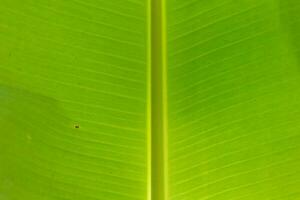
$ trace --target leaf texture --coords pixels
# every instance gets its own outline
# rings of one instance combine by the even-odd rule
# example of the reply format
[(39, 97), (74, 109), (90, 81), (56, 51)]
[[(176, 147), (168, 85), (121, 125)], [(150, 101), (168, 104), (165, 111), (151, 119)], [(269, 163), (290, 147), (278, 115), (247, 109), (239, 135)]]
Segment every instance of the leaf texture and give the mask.
[(0, 0), (0, 39), (1, 43), (0, 54), (0, 123), (1, 127), (0, 134), (0, 199), (50, 199), (131, 199), (146, 199), (146, 194), (146, 113), (146, 24), (146, 5), (145, 1), (123, 0), (106, 1), (102, 0), (78, 0), (66, 1), (52, 0), (46, 1), (24, 0)]
[(194, 199), (209, 200), (287, 199), (294, 200), (299, 199), (300, 161), (299, 163), (300, 143), (299, 131), (300, 119), (299, 46), (297, 41), (299, 30), (299, 5), (298, 1), (252, 0), (239, 1), (227, 0), (196, 1), (170, 0), (168, 6), (168, 26), (169, 132), (170, 200)]
[[(46, 1), (30, 0), (0, 0), (0, 200), (180, 200), (299, 200), (300, 162), (300, 103), (299, 42), (300, 24), (299, 19), (300, 3), (296, 0), (112, 0), (50, 0)], [(155, 177), (161, 174), (167, 177)]]

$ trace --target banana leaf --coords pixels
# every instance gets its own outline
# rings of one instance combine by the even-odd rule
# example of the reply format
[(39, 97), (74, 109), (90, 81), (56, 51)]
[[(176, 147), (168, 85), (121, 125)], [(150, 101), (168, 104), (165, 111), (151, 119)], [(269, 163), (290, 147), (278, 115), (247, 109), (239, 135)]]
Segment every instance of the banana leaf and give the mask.
[(299, 200), (300, 194), (300, 71), (299, 65), (300, 2), (296, 0), (92, 0), (0, 0), (0, 200), (214, 200)]

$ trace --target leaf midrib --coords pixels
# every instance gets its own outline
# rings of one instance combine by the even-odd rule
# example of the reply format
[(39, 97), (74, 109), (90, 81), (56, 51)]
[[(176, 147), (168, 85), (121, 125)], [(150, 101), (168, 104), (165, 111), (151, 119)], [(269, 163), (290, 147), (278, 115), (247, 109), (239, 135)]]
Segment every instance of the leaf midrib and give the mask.
[(148, 64), (149, 68), (148, 87), (149, 91), (148, 98), (149, 102), (148, 111), (148, 133), (149, 137), (148, 150), (149, 151), (148, 156), (148, 200), (166, 200), (168, 197), (168, 155), (167, 147), (168, 139), (167, 128), (168, 124), (167, 117), (167, 73), (166, 32), (166, 16), (165, 12), (166, 0), (148, 0), (148, 31), (149, 35)]

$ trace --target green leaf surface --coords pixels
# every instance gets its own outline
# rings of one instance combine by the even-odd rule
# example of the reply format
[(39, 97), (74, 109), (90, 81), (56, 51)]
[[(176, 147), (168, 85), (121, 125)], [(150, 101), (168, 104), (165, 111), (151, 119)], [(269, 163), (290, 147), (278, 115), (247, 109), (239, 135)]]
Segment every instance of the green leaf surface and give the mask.
[(300, 2), (295, 0), (85, 0), (0, 0), (0, 200), (214, 200), (298, 200), (300, 196), (300, 133), (300, 70), (299, 66)]
[(146, 11), (145, 2), (119, 0), (115, 1), (95, 0), (84, 1), (78, 0), (67, 1), (53, 0), (48, 1), (22, 0), (0, 0), (0, 39), (1, 43), (0, 54), (0, 81), (1, 85), (0, 94), (0, 127), (0, 199), (20, 199), (24, 200), (55, 199), (146, 199), (146, 170), (147, 166), (146, 145), (146, 54)]
[(299, 159), (300, 151), (300, 137), (299, 133), (300, 123), (299, 44), (297, 39), (300, 32), (299, 21), (300, 5), (298, 1), (261, 0), (223, 1), (219, 0), (199, 1), (170, 0), (168, 8), (168, 40), (169, 118), (170, 199), (179, 200), (234, 200), (299, 199), (300, 163)]

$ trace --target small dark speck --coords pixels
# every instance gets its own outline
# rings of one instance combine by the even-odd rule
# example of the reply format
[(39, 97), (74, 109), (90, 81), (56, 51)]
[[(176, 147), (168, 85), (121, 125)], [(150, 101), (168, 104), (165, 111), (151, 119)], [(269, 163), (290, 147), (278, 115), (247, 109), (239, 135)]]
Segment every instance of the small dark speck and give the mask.
[(77, 129), (81, 127), (78, 125), (73, 126)]

